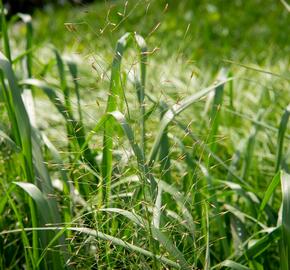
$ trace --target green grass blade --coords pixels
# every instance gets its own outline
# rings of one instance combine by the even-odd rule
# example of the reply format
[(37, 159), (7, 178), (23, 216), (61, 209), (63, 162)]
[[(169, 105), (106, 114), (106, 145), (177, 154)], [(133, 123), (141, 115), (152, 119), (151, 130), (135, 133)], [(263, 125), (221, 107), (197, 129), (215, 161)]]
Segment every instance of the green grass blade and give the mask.
[[(39, 228), (25, 228), (24, 231), (31, 231), (35, 230), (42, 231), (51, 231), (64, 230), (64, 229), (73, 231), (98, 238), (102, 240), (107, 241), (114, 245), (123, 247), (124, 248), (132, 252), (136, 252), (150, 258), (155, 258), (166, 265), (170, 266), (174, 268), (180, 269), (180, 265), (172, 260), (168, 259), (162, 255), (156, 255), (151, 252), (140, 247), (125, 241), (121, 239), (89, 228), (83, 227), (41, 227)], [(15, 229), (17, 230), (4, 231), (0, 232), (0, 236), (1, 235), (12, 233), (17, 233), (21, 232), (21, 229)]]
[(68, 115), (67, 111), (65, 106), (58, 95), (57, 95), (56, 91), (43, 81), (36, 79), (27, 79), (20, 81), (20, 85), (30, 86), (38, 88), (42, 90), (47, 96), (57, 109), (68, 122), (72, 117), (71, 115)]
[(87, 146), (92, 138), (93, 135), (102, 129), (106, 122), (108, 121), (112, 124), (110, 120), (114, 119), (117, 124), (122, 128), (128, 140), (136, 158), (140, 174), (146, 178), (142, 179), (145, 180), (145, 183), (149, 182), (151, 186), (151, 190), (154, 192), (156, 189), (156, 182), (153, 177), (149, 171), (147, 166), (145, 163), (144, 157), (142, 151), (136, 141), (133, 130), (127, 122), (124, 115), (121, 112), (117, 111), (113, 111), (115, 112), (108, 113), (103, 116), (96, 125), (94, 129), (88, 134), (83, 145), (83, 147), (81, 150)]
[(84, 127), (82, 123), (75, 120), (72, 114), (69, 113), (65, 105), (57, 94), (55, 90), (46, 83), (40, 80), (34, 79), (27, 79), (20, 82), (21, 85), (26, 85), (35, 87), (41, 89), (47, 96), (64, 118), (69, 126), (70, 131), (73, 130), (70, 138), (77, 141), (75, 142), (78, 146), (77, 152), (81, 153), (77, 156), (76, 160), (83, 156), (85, 160), (92, 169), (98, 172), (99, 171), (99, 167), (95, 160), (94, 156), (92, 152), (88, 146), (89, 139), (85, 140), (85, 132)]
[(65, 165), (61, 156), (59, 152), (54, 145), (44, 133), (42, 131), (42, 133), (38, 135), (41, 136), (42, 140), (45, 145), (49, 150), (56, 164), (58, 165), (60, 174), (61, 174), (62, 178), (67, 189), (69, 190), (70, 185), (69, 184), (69, 178), (67, 172), (66, 168), (65, 170)]
[[(249, 138), (248, 138), (245, 149), (245, 155), (244, 159), (242, 177), (243, 179), (247, 179), (250, 170), (250, 166), (252, 162), (252, 158), (254, 153), (254, 149), (256, 141), (256, 138), (259, 130), (259, 126), (257, 125), (253, 125), (255, 126), (251, 129)], [(263, 110), (260, 109), (257, 114), (257, 118), (256, 120), (257, 122), (260, 121), (263, 114)]]
[(36, 205), (37, 205), (38, 210), (40, 219), (40, 226), (43, 226), (50, 223), (52, 221), (51, 217), (50, 208), (48, 203), (41, 191), (34, 184), (23, 182), (14, 182), (15, 184), (21, 188), (34, 200)]
[[(171, 171), (170, 169), (171, 165), (169, 149), (170, 149), (170, 145), (168, 135), (168, 129), (167, 127), (164, 131), (164, 132), (160, 141), (160, 149), (159, 154), (160, 170), (161, 178), (168, 182), (169, 183), (171, 183)], [(161, 119), (164, 114), (164, 111), (162, 111), (161, 114)]]
[(194, 240), (195, 227), (194, 220), (191, 214), (191, 212), (186, 205), (187, 205), (187, 200), (184, 194), (174, 187), (161, 180), (158, 180), (158, 186), (160, 186), (161, 187), (163, 192), (165, 192), (169, 193), (176, 202), (179, 208), (180, 208), (181, 214), (185, 220), (187, 224), (187, 225), (190, 229), (191, 234)]
[[(212, 177), (208, 169), (199, 162), (198, 165), (206, 181), (207, 182), (203, 185), (206, 187), (206, 191), (207, 195), (206, 200), (209, 200), (210, 197), (211, 204), (214, 206), (214, 212), (216, 216), (216, 227), (218, 228), (218, 232), (220, 239), (219, 244), (220, 242), (220, 248), (222, 251), (222, 255), (223, 253), (226, 258), (228, 255), (229, 250), (228, 239), (226, 238), (227, 232), (226, 234), (226, 229), (224, 225), (225, 224), (224, 220), (224, 216), (220, 215), (221, 211), (219, 203), (217, 199), (216, 192)], [(204, 223), (207, 224), (207, 222)]]
[(33, 50), (32, 46), (33, 44), (33, 34), (32, 19), (30, 15), (26, 14), (18, 13), (18, 17), (26, 24), (26, 66), (27, 77), (30, 78), (32, 77), (32, 64), (33, 54), (32, 56)]
[(202, 230), (204, 234), (205, 240), (205, 253), (204, 264), (204, 268), (205, 270), (209, 270), (210, 268), (211, 263), (210, 254), (210, 234), (209, 229), (210, 231), (209, 224), (209, 219), (208, 206), (206, 201), (204, 201), (203, 204), (203, 217), (201, 218), (202, 220)]
[(22, 150), (17, 145), (5, 132), (0, 129), (0, 140), (1, 144), (3, 142), (9, 146), (12, 150), (19, 153)]
[(284, 172), (281, 174), (282, 196), (282, 221), (281, 248), (280, 258), (281, 260), (281, 270), (285, 270), (290, 268), (290, 175)]
[(266, 229), (267, 227), (266, 225), (260, 222), (255, 218), (241, 211), (235, 207), (232, 206), (228, 204), (224, 204), (224, 208), (228, 211), (234, 215), (238, 218), (239, 218), (241, 222), (245, 223), (246, 219), (247, 219), (251, 220), (254, 224), (259, 225), (262, 229)]
[(259, 256), (269, 249), (273, 244), (276, 241), (280, 238), (281, 234), (281, 228), (279, 227), (275, 227), (277, 228), (269, 228), (268, 231), (264, 230), (268, 233), (264, 236), (259, 238), (254, 244), (247, 248), (246, 248), (244, 256), (248, 259), (253, 259)]
[(119, 186), (126, 184), (129, 185), (127, 184), (135, 183), (139, 183), (140, 181), (139, 177), (136, 175), (131, 175), (127, 177), (124, 177), (118, 181), (113, 183), (112, 183), (111, 187), (112, 189), (119, 188)]
[(173, 121), (175, 117), (187, 108), (196, 102), (200, 100), (200, 99), (216, 89), (218, 87), (232, 80), (232, 78), (228, 78), (230, 79), (227, 79), (202, 90), (182, 100), (177, 104), (176, 104), (165, 113), (161, 121), (158, 133), (157, 134), (148, 159), (148, 163), (150, 167), (154, 164), (158, 150), (159, 150), (160, 144), (161, 139), (168, 125)]
[[(37, 208), (38, 216), (39, 219), (38, 222), (41, 227), (45, 226), (49, 224), (53, 224), (57, 223), (57, 217), (56, 217), (52, 214), (50, 204), (46, 198), (40, 190), (34, 185), (30, 183), (22, 182), (14, 182), (14, 183), (26, 192), (34, 201)], [(60, 267), (60, 269), (62, 269), (61, 265), (62, 265), (60, 253), (59, 255), (58, 252), (53, 252), (46, 261), (47, 266), (56, 269), (55, 267)], [(50, 239), (52, 239), (54, 235), (53, 233), (54, 232), (50, 233), (41, 232), (40, 234), (40, 238), (41, 244), (43, 248), (47, 245), (49, 244)]]
[[(228, 181), (217, 181), (220, 183), (224, 184), (232, 190), (238, 195), (242, 197), (248, 201), (249, 207), (254, 216), (255, 215), (257, 214), (257, 208), (259, 208), (261, 204), (262, 200), (262, 199), (257, 196), (252, 190), (248, 190), (248, 189), (236, 183)], [(268, 217), (269, 222), (273, 225), (276, 224), (277, 216), (275, 212), (268, 204), (264, 202), (263, 206)], [(259, 218), (256, 219), (259, 220)]]
[[(233, 111), (234, 109), (234, 83), (232, 80), (229, 84), (229, 91), (230, 107)], [(230, 70), (229, 75), (229, 77), (233, 77), (233, 74)]]
[(21, 144), (22, 152), (24, 160), (23, 167), (26, 174), (26, 179), (31, 182), (34, 182), (34, 177), (32, 159), (32, 150), (31, 133), (31, 129), (29, 119), (23, 102), (21, 96), (21, 91), (18, 86), (16, 78), (13, 71), (10, 63), (8, 59), (0, 52), (0, 68), (9, 82), (11, 99), (13, 108), (14, 111), (10, 113), (15, 115), (17, 123), (17, 131), (15, 126), (14, 132), (15, 136)]
[(5, 189), (5, 193), (4, 196), (1, 197), (0, 202), (0, 216), (1, 216), (9, 199), (10, 194), (12, 193), (15, 188), (14, 184), (13, 186), (12, 184), (6, 191)]
[(5, 54), (5, 55), (10, 62), (11, 60), (11, 54), (10, 43), (9, 39), (7, 23), (6, 18), (6, 11), (7, 11), (4, 7), (2, 0), (0, 1), (1, 17), (1, 26), (2, 38), (3, 46)]
[(72, 218), (72, 202), (67, 198), (72, 198), (74, 194), (73, 188), (71, 182), (70, 184), (68, 173), (66, 169), (63, 161), (58, 151), (48, 138), (46, 136), (44, 133), (42, 133), (38, 135), (41, 136), (42, 140), (45, 145), (49, 150), (52, 155), (53, 159), (57, 165), (58, 168), (63, 182), (63, 190), (65, 197), (64, 199), (63, 214), (65, 222), (68, 224), (71, 222)]
[[(146, 54), (144, 54), (144, 50), (146, 50), (146, 46), (145, 42), (142, 37), (135, 34), (127, 33), (118, 40), (115, 51), (115, 55), (113, 61), (111, 69), (111, 76), (109, 92), (106, 111), (108, 113), (112, 112), (118, 109), (120, 102), (121, 104), (122, 98), (126, 100), (125, 94), (121, 82), (121, 63), (125, 49), (126, 49), (134, 39), (141, 53), (141, 87), (139, 95), (140, 102), (142, 102), (141, 111), (142, 109), (142, 126), (141, 124), (142, 132), (142, 148), (145, 144), (145, 123), (144, 116), (145, 118), (144, 100), (144, 96), (145, 79), (146, 71), (145, 60)], [(111, 185), (112, 163), (112, 153), (113, 143), (112, 139), (114, 131), (112, 126), (109, 121), (106, 121), (105, 126), (103, 140), (102, 174), (102, 182), (101, 187), (105, 185), (106, 187), (104, 190), (101, 188), (99, 194), (100, 200), (102, 201), (109, 202), (110, 200)], [(144, 153), (141, 147), (141, 151)]]
[(243, 242), (246, 241), (249, 236), (246, 226), (247, 223), (242, 221), (234, 215), (232, 214), (230, 214), (230, 224), (232, 240), (232, 246), (233, 248), (235, 253), (239, 253), (240, 252), (240, 248)]
[[(121, 84), (121, 74), (120, 70), (121, 66), (121, 62), (126, 45), (127, 46), (130, 39), (130, 35), (131, 34), (127, 33), (118, 40), (112, 65), (111, 72), (111, 76), (109, 94), (107, 104), (106, 112), (111, 112), (116, 110), (118, 106), (119, 100), (123, 92)], [(99, 193), (99, 198), (100, 202), (104, 200), (105, 203), (109, 203), (110, 199), (111, 186), (112, 162), (112, 154), (113, 142), (112, 137), (114, 132), (112, 124), (110, 122), (106, 121), (104, 126), (103, 145), (102, 168), (102, 180), (101, 187)], [(106, 185), (104, 190), (103, 185)]]
[(251, 269), (247, 267), (242, 265), (242, 264), (235, 262), (231, 260), (226, 260), (222, 262), (214, 267), (210, 268), (213, 269), (219, 268), (218, 269), (221, 267), (225, 267), (236, 270), (249, 270)]
[[(49, 195), (54, 193), (54, 190), (52, 184), (51, 178), (43, 157), (41, 147), (42, 143), (41, 138), (37, 136), (37, 130), (33, 129), (32, 132), (33, 155), (34, 163), (34, 169), (36, 177), (36, 181), (37, 185), (46, 196), (50, 196)], [(55, 198), (51, 198), (48, 202), (51, 210), (53, 219), (52, 219), (54, 223), (60, 223), (61, 221), (57, 205), (57, 202)], [(64, 239), (60, 239), (63, 241), (64, 243)]]
[(276, 188), (279, 184), (280, 182), (281, 174), (279, 171), (273, 178), (265, 193), (262, 201), (260, 207), (260, 212), (262, 212), (266, 206), (272, 196), (273, 195)]
[[(19, 212), (16, 206), (16, 205), (11, 197), (9, 192), (6, 189), (2, 181), (0, 181), (1, 186), (2, 184), (3, 190), (4, 190), (9, 203), (14, 213), (19, 224), (21, 235), (22, 240), (23, 244), (27, 247), (30, 247), (29, 239), (27, 233), (26, 233), (24, 228), (22, 215)], [(28, 269), (34, 268), (36, 263), (34, 255), (32, 249), (28, 248), (29, 249), (24, 249), (24, 251), (26, 262), (26, 266)], [(12, 189), (14, 189), (15, 185), (11, 185)]]
[(77, 99), (78, 113), (78, 118), (80, 123), (83, 123), (82, 111), (81, 106), (81, 99), (79, 91), (79, 87), (78, 80), (79, 80), (78, 75), (78, 71), (76, 63), (72, 60), (68, 60), (67, 63), (71, 75), (73, 80), (74, 88)]
[(141, 174), (141, 176), (145, 179), (144, 184), (148, 182), (150, 183), (152, 195), (156, 192), (156, 182), (149, 170), (146, 163), (145, 164), (145, 159), (143, 153), (141, 149), (137, 143), (132, 129), (128, 123), (127, 122), (123, 114), (118, 111), (114, 111), (110, 113), (109, 113), (123, 129), (124, 133), (128, 139), (128, 140), (137, 160), (139, 170)]
[(180, 266), (181, 269), (188, 269), (186, 270), (192, 269), (192, 268), (188, 262), (186, 260), (183, 255), (178, 249), (166, 235), (158, 229), (153, 226), (152, 227), (152, 232), (155, 239), (158, 240), (171, 256), (177, 261)]
[[(42, 153), (40, 145), (41, 145), (40, 141), (36, 135), (34, 129), (32, 132), (32, 143), (33, 149), (34, 167), (36, 178), (36, 185), (44, 194), (48, 195), (53, 193), (53, 189), (52, 184), (49, 173), (45, 164)], [(55, 200), (50, 200), (53, 201)]]
[(184, 219), (177, 213), (171, 210), (166, 209), (164, 210), (166, 215), (166, 216), (170, 218), (175, 220), (176, 221), (182, 226), (189, 232), (192, 233), (192, 228), (186, 223), (188, 222), (184, 222)]
[[(220, 123), (220, 111), (222, 104), (223, 100), (224, 84), (220, 84), (222, 85), (217, 86), (214, 93), (214, 97), (213, 101), (212, 108), (210, 115), (210, 124), (211, 126), (208, 139), (207, 141), (210, 146), (211, 151), (214, 152), (216, 151), (216, 142), (217, 138), (216, 137), (218, 132), (218, 128)], [(223, 68), (218, 76), (217, 82), (224, 81), (226, 78), (226, 72), (228, 72), (224, 69)]]
[(162, 202), (162, 188), (159, 184), (158, 189), (158, 190), (155, 202), (153, 209), (153, 217), (152, 224), (155, 228), (159, 229), (160, 227), (161, 212)]
[[(224, 107), (223, 110), (234, 115), (235, 116), (237, 116), (244, 120), (246, 120), (253, 123), (254, 124), (260, 127), (270, 131), (274, 133), (277, 133), (279, 129), (267, 123), (262, 121), (258, 121), (254, 118), (246, 114), (238, 112), (228, 108)], [(285, 138), (290, 139), (290, 135), (289, 134), (285, 134)]]
[(134, 37), (134, 41), (136, 42), (137, 46), (140, 51), (140, 79), (136, 78), (134, 82), (140, 108), (140, 112), (141, 116), (140, 118), (141, 140), (140, 146), (143, 153), (145, 157), (146, 153), (145, 155), (146, 143), (146, 133), (145, 124), (146, 120), (145, 99), (145, 86), (146, 76), (147, 54), (147, 46), (145, 41), (142, 36), (135, 34)]
[[(10, 120), (12, 124), (12, 132), (17, 143), (21, 148), (21, 166), (23, 170), (24, 175), (23, 179), (29, 182), (35, 183), (34, 167), (33, 162), (32, 148), (31, 131), (31, 127), (28, 115), (25, 108), (21, 95), (21, 90), (17, 84), (17, 80), (13, 71), (10, 61), (0, 52), (0, 65), (1, 73), (2, 85), (5, 90), (6, 96), (6, 106)], [(38, 239), (37, 232), (33, 232), (33, 249), (34, 259), (37, 260), (38, 258)], [(31, 200), (29, 200), (29, 204), (31, 213), (31, 220), (33, 226), (37, 226), (37, 220), (34, 206)], [(9, 86), (10, 92), (6, 91), (6, 87), (5, 83), (3, 79), (3, 75), (7, 79)]]
[[(252, 262), (255, 263), (255, 258), (259, 257), (261, 255), (265, 252), (269, 250), (269, 249), (273, 244), (277, 242), (281, 236), (281, 226), (277, 226), (279, 227), (267, 227), (267, 228), (257, 232), (253, 234), (247, 239), (239, 246), (239, 251), (240, 252), (234, 253), (230, 256), (229, 255), (228, 260), (234, 260), (240, 263)], [(212, 268), (214, 269), (219, 267), (221, 265), (217, 264)], [(263, 236), (257, 237), (262, 234), (266, 234)], [(241, 255), (240, 251), (243, 251)]]
[(66, 78), (65, 70), (65, 66), (63, 62), (62, 58), (57, 49), (53, 48), (53, 52), (54, 52), (57, 64), (58, 73), (60, 82), (60, 87), (62, 90), (64, 94), (65, 102), (65, 104), (69, 113), (71, 114), (70, 94), (69, 87), (68, 89)]
[(141, 216), (137, 215), (137, 214), (130, 211), (118, 208), (102, 208), (98, 211), (108, 212), (111, 213), (115, 213), (123, 216), (127, 218), (139, 226), (144, 228), (146, 223), (145, 222)]
[[(232, 178), (233, 177), (249, 190), (253, 191), (254, 189), (243, 179), (233, 170), (220, 158), (214, 153), (213, 153), (207, 145), (200, 141), (200, 139), (195, 135), (194, 135), (188, 127), (179, 121), (175, 119), (172, 119), (172, 122), (176, 123), (179, 128), (184, 131), (186, 135), (190, 137), (195, 143), (202, 143), (202, 146), (205, 152), (207, 152), (211, 157), (213, 159), (222, 167), (231, 174)], [(164, 104), (161, 104), (152, 97), (152, 96), (148, 94), (146, 95), (149, 99), (149, 100), (162, 109), (164, 109)], [(160, 143), (160, 138), (156, 138), (155, 140), (156, 144), (154, 144), (154, 152), (152, 147), (151, 154), (156, 155), (157, 155), (158, 150), (159, 146), (156, 140)], [(155, 161), (156, 160), (153, 160), (153, 165)], [(212, 88), (213, 92), (214, 88)]]
[(288, 105), (283, 114), (280, 122), (278, 136), (278, 141), (277, 143), (278, 145), (276, 159), (276, 163), (275, 172), (278, 172), (279, 168), (280, 170), (282, 160), (283, 158), (283, 145), (285, 134), (287, 129), (287, 125), (289, 120), (290, 112), (290, 105)]

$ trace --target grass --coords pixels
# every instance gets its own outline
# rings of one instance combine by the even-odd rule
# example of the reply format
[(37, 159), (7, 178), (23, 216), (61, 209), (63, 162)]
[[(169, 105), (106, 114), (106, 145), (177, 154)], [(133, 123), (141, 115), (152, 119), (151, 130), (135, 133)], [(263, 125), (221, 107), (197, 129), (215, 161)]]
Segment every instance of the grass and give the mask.
[(286, 56), (289, 51), (289, 15), (284, 3), (269, 3), (261, 8), (257, 1), (249, 1), (241, 8), (239, 1), (228, 3), (225, 9), (223, 0), (216, 3), (185, 1), (180, 3), (157, 1), (115, 1), (68, 9), (55, 10), (48, 6), (42, 13), (38, 12), (32, 17), (22, 14), (9, 20), (1, 13), (1, 34), (0, 75), (1, 79), (0, 172), (1, 177), (0, 202), (0, 269), (7, 269), (244, 269), (288, 269), (289, 256), (289, 99), (289, 61)]

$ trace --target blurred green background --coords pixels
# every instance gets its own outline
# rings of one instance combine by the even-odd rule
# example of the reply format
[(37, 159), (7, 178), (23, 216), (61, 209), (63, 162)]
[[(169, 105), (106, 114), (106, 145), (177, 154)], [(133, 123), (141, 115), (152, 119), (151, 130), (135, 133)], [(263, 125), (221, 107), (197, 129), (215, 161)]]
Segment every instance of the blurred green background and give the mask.
[[(162, 61), (173, 56), (181, 57), (186, 61), (192, 61), (211, 70), (216, 71), (225, 64), (224, 60), (231, 60), (235, 62), (249, 63), (266, 68), (270, 67), (275, 71), (283, 74), (290, 69), (284, 68), (285, 64), (289, 67), (288, 56), (290, 52), (290, 36), (289, 32), (290, 18), (289, 13), (280, 1), (261, 0), (250, 0), (246, 1), (236, 0), (229, 1), (225, 0), (206, 1), (202, 0), (165, 1), (161, 0), (155, 1), (123, 1), (96, 1), (90, 4), (76, 4), (64, 3), (56, 5), (44, 5), (42, 9), (38, 9), (34, 11), (36, 34), (35, 42), (40, 43), (49, 42), (62, 50), (87, 54), (102, 51), (103, 55), (111, 54), (117, 40), (124, 32), (133, 31), (143, 35), (158, 59)], [(280, 60), (284, 63), (282, 69), (276, 65)]]
[[(21, 1), (25, 7), (33, 6), (33, 3), (58, 2), (58, 5), (43, 5), (43, 9), (35, 11), (37, 30), (37, 41), (43, 42), (48, 40), (60, 48), (76, 46), (73, 38), (77, 36), (80, 50), (88, 45), (95, 48), (104, 44), (112, 46), (122, 33), (128, 31), (135, 31), (146, 37), (155, 46), (161, 48), (162, 56), (174, 53), (181, 53), (187, 58), (196, 60), (201, 58), (216, 64), (218, 60), (227, 58), (253, 61), (262, 64), (269, 59), (282, 60), (290, 51), (290, 37), (289, 33), (290, 17), (288, 12), (280, 1), (261, 0), (250, 0), (246, 1), (236, 0), (229, 1), (225, 0), (206, 1), (202, 0), (165, 1), (161, 0), (155, 1), (96, 1), (92, 4), (86, 6), (83, 2), (72, 6), (66, 1), (25, 0)], [(74, 33), (70, 32), (64, 26), (65, 22), (75, 24), (73, 29)]]

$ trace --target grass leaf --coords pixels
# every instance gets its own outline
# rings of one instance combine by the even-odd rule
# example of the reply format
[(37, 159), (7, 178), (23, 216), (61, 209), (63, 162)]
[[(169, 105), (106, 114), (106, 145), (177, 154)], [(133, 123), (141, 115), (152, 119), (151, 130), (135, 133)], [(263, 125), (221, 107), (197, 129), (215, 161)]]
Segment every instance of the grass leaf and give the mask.
[(281, 248), (281, 269), (284, 270), (289, 269), (290, 265), (290, 175), (284, 172), (281, 174), (282, 196), (282, 227)]

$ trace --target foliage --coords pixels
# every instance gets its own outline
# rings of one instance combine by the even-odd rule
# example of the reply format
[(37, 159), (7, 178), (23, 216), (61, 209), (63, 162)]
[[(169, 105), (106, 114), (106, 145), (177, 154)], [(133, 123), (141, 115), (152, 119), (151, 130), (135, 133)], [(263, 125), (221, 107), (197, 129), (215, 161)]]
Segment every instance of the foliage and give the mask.
[[(249, 1), (241, 12), (239, 0), (227, 4), (228, 12), (223, 9), (223, 0), (213, 4), (202, 1), (169, 2), (168, 6), (163, 1), (130, 2), (118, 1), (109, 6), (105, 3), (89, 6), (100, 8), (97, 14), (101, 21), (93, 22), (95, 11), (87, 14), (68, 15), (67, 11), (56, 11), (55, 19), (60, 14), (68, 20), (74, 17), (74, 23), (65, 23), (70, 34), (63, 38), (62, 22), (37, 15), (35, 24), (29, 15), (19, 14), (7, 21), (2, 8), (1, 27), (2, 52), (0, 56), (0, 104), (1, 108), (0, 143), (1, 150), (0, 175), (0, 268), (7, 269), (144, 269), (276, 269), (280, 263), (282, 269), (289, 269), (289, 138), (289, 61), (286, 57), (288, 35), (275, 30), (274, 20), (283, 9), (280, 23), (287, 25), (289, 17), (282, 7), (272, 3), (259, 11), (253, 8), (260, 1)], [(266, 24), (260, 15), (270, 10), (266, 31), (257, 34), (253, 20), (259, 18)], [(274, 30), (273, 44), (264, 50), (268, 53), (258, 54), (263, 46), (259, 38), (266, 39)], [(240, 41), (236, 23), (246, 20), (243, 28), (249, 41)], [(67, 51), (77, 51), (90, 56), (78, 58)], [(52, 24), (53, 36), (45, 31), (48, 21)], [(189, 29), (187, 20), (192, 21), (192, 15), (198, 23)], [(62, 50), (67, 39), (70, 44), (62, 53), (55, 48), (59, 45)], [(231, 34), (224, 35), (220, 28), (228, 27)], [(238, 16), (247, 12), (247, 20)], [(232, 61), (220, 61), (224, 57), (229, 57)], [(240, 42), (240, 49), (231, 49)], [(116, 42), (114, 52), (109, 46)], [(276, 49), (285, 44), (283, 52)], [(47, 44), (50, 37), (55, 45)], [(79, 41), (72, 42), (72, 36)]]

